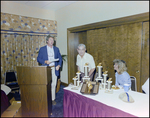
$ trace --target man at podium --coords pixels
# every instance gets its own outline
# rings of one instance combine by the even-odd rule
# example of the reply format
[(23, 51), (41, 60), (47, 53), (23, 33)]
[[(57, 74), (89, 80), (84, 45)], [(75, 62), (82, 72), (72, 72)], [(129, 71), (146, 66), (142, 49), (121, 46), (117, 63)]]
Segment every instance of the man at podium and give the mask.
[(54, 37), (50, 35), (49, 34), (46, 38), (46, 41), (47, 45), (40, 48), (39, 53), (37, 59), (38, 62), (43, 65), (49, 66), (53, 67), (51, 68), (52, 70), (51, 69), (52, 77), (51, 90), (52, 100), (52, 104), (55, 105), (56, 105), (55, 99), (56, 89), (57, 77), (59, 76), (60, 72), (60, 68), (62, 64), (62, 58), (58, 47), (54, 46), (53, 47), (54, 41)]

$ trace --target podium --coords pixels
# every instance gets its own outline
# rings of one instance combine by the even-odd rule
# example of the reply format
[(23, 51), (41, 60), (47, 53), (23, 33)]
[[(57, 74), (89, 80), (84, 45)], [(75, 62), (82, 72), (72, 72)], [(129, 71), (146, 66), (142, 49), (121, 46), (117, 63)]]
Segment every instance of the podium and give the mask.
[(25, 117), (48, 117), (51, 115), (52, 111), (52, 107), (51, 92), (51, 67), (43, 66), (36, 66), (32, 67), (28, 66), (17, 66), (17, 71), (18, 83), (20, 87), (21, 95), (21, 108), (22, 116)]

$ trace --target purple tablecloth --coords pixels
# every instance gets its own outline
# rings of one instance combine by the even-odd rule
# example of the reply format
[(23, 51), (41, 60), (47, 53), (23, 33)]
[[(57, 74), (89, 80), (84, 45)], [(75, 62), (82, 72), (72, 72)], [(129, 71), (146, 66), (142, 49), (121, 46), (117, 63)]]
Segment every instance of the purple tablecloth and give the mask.
[(2, 114), (10, 105), (10, 103), (7, 96), (3, 90), (1, 90), (1, 116)]
[(88, 98), (78, 94), (64, 89), (63, 107), (64, 117), (137, 117), (130, 114), (120, 110), (106, 105), (100, 102), (98, 102), (94, 100)]

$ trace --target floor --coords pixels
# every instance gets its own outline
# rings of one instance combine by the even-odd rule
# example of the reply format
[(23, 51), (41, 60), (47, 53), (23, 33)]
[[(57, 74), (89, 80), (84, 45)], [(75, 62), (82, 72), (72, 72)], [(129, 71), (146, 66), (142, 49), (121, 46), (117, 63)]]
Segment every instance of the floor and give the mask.
[(62, 85), (61, 84), (60, 89), (56, 94), (56, 100), (55, 100), (57, 104), (53, 106), (52, 107), (52, 113), (51, 117), (63, 117), (63, 95), (64, 93), (63, 88), (66, 87)]
[[(60, 85), (60, 90), (56, 93), (56, 97), (55, 102), (56, 100), (56, 105), (53, 106), (52, 104), (52, 113), (51, 117), (63, 117), (63, 95), (64, 93), (63, 88), (66, 86)], [(20, 95), (17, 91), (16, 93), (13, 93), (13, 95), (16, 101), (21, 101)]]

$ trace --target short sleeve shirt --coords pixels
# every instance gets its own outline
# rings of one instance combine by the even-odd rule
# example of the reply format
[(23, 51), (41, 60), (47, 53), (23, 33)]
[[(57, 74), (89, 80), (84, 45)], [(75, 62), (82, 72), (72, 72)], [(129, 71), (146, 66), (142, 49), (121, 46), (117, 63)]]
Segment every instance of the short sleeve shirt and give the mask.
[(84, 69), (85, 63), (88, 63), (89, 65), (88, 64), (89, 68), (88, 73), (91, 69), (95, 68), (95, 63), (92, 55), (91, 55), (87, 53), (86, 52), (82, 58), (81, 57), (78, 53), (77, 58), (76, 65), (78, 66), (80, 71), (84, 73)]

